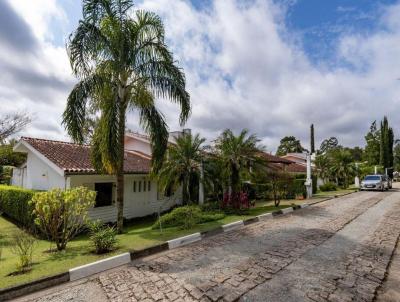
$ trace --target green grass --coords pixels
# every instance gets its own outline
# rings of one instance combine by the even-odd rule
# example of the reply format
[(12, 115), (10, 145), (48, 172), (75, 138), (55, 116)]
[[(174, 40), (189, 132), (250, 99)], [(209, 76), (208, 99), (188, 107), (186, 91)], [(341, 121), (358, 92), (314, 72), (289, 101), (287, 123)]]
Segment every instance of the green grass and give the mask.
[(228, 215), (220, 220), (196, 225), (193, 229), (183, 230), (176, 227), (167, 228), (162, 231), (150, 229), (155, 219), (147, 219), (127, 226), (124, 233), (117, 236), (118, 240), (118, 249), (111, 253), (100, 255), (95, 255), (88, 239), (87, 235), (80, 236), (69, 242), (65, 251), (53, 253), (45, 252), (54, 247), (48, 241), (42, 240), (38, 240), (35, 246), (33, 258), (34, 263), (32, 271), (22, 275), (7, 276), (15, 271), (18, 258), (11, 250), (11, 235), (18, 229), (15, 225), (3, 217), (0, 217), (0, 244), (3, 248), (2, 259), (0, 262), (0, 288), (3, 288), (35, 280), (44, 277), (64, 272), (71, 268), (85, 264), (128, 251), (134, 250), (138, 250), (158, 244), (174, 238), (193, 233), (212, 229), (221, 225), (244, 219), (247, 219), (265, 213), (288, 207), (295, 201), (283, 201), (279, 207), (274, 207), (272, 201), (256, 202), (256, 207), (250, 209), (248, 215)]
[(357, 191), (357, 189), (351, 187), (347, 189), (339, 189), (335, 191), (329, 191), (325, 192), (319, 191), (315, 194), (314, 193), (313, 197), (318, 198), (327, 198), (336, 196), (340, 196), (345, 194)]

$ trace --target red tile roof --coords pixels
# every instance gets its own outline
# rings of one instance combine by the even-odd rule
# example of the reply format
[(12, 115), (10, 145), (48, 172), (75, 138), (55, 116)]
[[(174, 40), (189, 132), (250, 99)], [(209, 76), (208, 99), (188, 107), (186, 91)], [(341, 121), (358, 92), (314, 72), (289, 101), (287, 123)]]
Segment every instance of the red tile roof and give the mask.
[(287, 159), (264, 152), (263, 151), (260, 155), (266, 160), (270, 163), (277, 163), (288, 164), (292, 164), (293, 162)]
[(307, 170), (306, 166), (295, 163), (292, 163), (286, 167), (286, 171), (292, 173), (306, 173), (307, 171)]
[[(82, 145), (59, 141), (41, 139), (24, 137), (20, 139), (26, 142), (65, 172), (67, 174), (75, 174), (96, 173), (96, 172), (91, 162), (90, 153), (90, 147), (87, 145)], [(151, 158), (147, 155), (142, 154), (139, 152), (126, 152), (124, 162), (124, 173), (128, 174), (141, 173), (149, 173), (151, 166)]]

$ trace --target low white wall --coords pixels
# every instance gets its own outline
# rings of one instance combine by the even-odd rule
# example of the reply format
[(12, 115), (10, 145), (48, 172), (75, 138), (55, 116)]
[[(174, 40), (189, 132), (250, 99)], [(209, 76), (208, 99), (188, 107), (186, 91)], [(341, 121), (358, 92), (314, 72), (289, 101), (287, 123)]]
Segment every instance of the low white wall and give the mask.
[[(151, 181), (148, 175), (126, 175), (124, 181), (124, 217), (128, 219), (133, 218), (147, 216), (156, 213), (160, 210), (165, 211), (181, 201), (181, 197), (180, 190), (175, 194), (170, 197), (163, 197), (160, 199), (156, 181)], [(94, 184), (100, 182), (111, 182), (116, 183), (116, 179), (114, 176), (102, 175), (74, 175), (70, 177), (70, 187), (84, 186), (94, 190)], [(99, 219), (106, 222), (114, 222), (117, 218), (116, 195), (116, 190), (114, 186), (113, 195), (113, 205), (101, 207), (97, 207), (90, 210), (89, 215), (91, 219)], [(134, 182), (136, 182), (136, 192), (134, 192)], [(143, 182), (146, 182), (146, 190), (144, 190)], [(141, 182), (141, 189), (139, 193), (139, 182)], [(150, 190), (148, 190), (148, 182), (150, 181)]]

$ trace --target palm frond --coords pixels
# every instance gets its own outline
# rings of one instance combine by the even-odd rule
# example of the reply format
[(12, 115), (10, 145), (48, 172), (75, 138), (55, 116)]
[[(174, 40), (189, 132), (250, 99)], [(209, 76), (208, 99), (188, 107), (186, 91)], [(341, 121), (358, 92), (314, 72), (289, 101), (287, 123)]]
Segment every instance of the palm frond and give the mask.
[(150, 136), (152, 152), (152, 169), (153, 173), (157, 173), (160, 169), (164, 160), (165, 155), (168, 143), (168, 139), (169, 135), (168, 128), (164, 117), (157, 109), (154, 104), (149, 104), (149, 105), (138, 108), (140, 116), (140, 123), (146, 132)]
[(88, 76), (95, 66), (95, 62), (99, 59), (99, 55), (103, 60), (107, 59), (111, 56), (112, 50), (109, 42), (98, 27), (86, 21), (80, 21), (78, 28), (70, 36), (67, 45), (67, 50), (73, 72), (78, 77)]
[(68, 133), (72, 138), (75, 142), (82, 143), (84, 139), (82, 132), (83, 131), (86, 119), (86, 104), (88, 99), (102, 84), (103, 79), (99, 75), (95, 75), (81, 81), (75, 85), (69, 96), (67, 100), (67, 105), (65, 110), (63, 114), (63, 119), (62, 124), (65, 126)]

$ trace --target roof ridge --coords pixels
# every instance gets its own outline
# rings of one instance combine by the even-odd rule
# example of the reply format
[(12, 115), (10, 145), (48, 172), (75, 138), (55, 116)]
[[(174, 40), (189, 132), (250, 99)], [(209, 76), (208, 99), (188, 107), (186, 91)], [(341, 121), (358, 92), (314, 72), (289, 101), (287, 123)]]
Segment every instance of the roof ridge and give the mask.
[(90, 147), (90, 145), (88, 144), (82, 144), (70, 142), (63, 141), (57, 140), (48, 139), (38, 138), (23, 136), (22, 135), (21, 140), (32, 140), (48, 142), (55, 143), (70, 145), (78, 146), (83, 147)]

